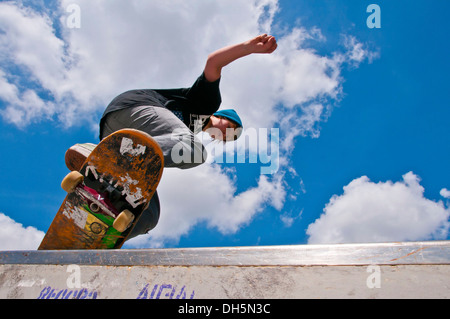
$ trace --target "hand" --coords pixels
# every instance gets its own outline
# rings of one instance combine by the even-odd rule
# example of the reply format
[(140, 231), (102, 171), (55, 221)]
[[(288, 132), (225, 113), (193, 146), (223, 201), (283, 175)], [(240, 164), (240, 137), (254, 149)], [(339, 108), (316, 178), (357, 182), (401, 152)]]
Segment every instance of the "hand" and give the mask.
[(269, 54), (275, 51), (277, 47), (277, 43), (275, 37), (267, 35), (268, 34), (262, 34), (246, 42), (246, 45), (248, 45), (250, 49), (251, 53), (262, 53)]

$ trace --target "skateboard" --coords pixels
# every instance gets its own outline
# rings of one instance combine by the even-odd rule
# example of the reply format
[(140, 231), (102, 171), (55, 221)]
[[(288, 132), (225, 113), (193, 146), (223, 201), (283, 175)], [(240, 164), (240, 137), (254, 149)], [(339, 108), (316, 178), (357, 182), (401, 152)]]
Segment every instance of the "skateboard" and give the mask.
[[(161, 149), (155, 140), (148, 134), (137, 130), (125, 129), (115, 132), (104, 139), (96, 146), (92, 143), (87, 156), (79, 171), (74, 170), (63, 179), (61, 186), (68, 193), (50, 226), (40, 245), (38, 250), (81, 249), (119, 249), (125, 241), (142, 213), (148, 205), (154, 193), (161, 178), (164, 165), (164, 161)], [(74, 167), (80, 167), (79, 162), (72, 165)]]

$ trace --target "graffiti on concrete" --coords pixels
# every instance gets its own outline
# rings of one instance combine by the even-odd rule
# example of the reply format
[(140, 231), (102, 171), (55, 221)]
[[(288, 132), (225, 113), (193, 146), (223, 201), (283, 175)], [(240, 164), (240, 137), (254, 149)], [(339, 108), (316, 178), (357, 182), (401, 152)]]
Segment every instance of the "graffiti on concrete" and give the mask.
[(85, 288), (81, 289), (55, 289), (49, 286), (43, 289), (37, 299), (97, 299), (97, 291), (91, 291)]
[(163, 284), (160, 285), (156, 284), (151, 287), (149, 283), (138, 293), (137, 299), (193, 299), (195, 294), (195, 290), (190, 293), (186, 288), (186, 286), (182, 286), (181, 289), (177, 289), (177, 285)]

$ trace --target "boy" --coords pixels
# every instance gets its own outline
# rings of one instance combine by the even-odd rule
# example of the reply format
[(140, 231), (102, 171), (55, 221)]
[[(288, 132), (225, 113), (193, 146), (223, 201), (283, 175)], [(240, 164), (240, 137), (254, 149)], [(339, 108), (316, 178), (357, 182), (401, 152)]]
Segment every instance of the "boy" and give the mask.
[[(100, 121), (100, 138), (102, 139), (116, 131), (125, 128), (134, 128), (145, 132), (152, 136), (158, 143), (163, 151), (165, 167), (177, 167), (183, 169), (191, 168), (202, 164), (206, 159), (206, 152), (202, 144), (194, 135), (201, 131), (208, 132), (212, 138), (224, 141), (235, 140), (238, 136), (243, 127), (242, 122), (236, 111), (230, 109), (218, 111), (221, 101), (219, 86), (222, 68), (241, 57), (256, 53), (264, 53), (269, 54), (276, 50), (277, 44), (273, 36), (263, 34), (247, 41), (220, 49), (209, 55), (203, 72), (190, 88), (170, 89), (158, 89), (132, 90), (119, 95), (107, 107)], [(138, 235), (147, 233), (157, 225), (159, 218), (160, 207), (157, 193), (156, 192), (148, 207), (144, 212), (130, 235), (129, 239)]]

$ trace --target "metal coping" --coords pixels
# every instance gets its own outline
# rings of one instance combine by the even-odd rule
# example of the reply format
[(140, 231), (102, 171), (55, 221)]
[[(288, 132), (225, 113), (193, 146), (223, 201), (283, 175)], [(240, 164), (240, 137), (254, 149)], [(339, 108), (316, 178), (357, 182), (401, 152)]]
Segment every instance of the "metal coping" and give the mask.
[(66, 265), (73, 264), (95, 266), (251, 266), (276, 266), (351, 265), (437, 265), (450, 264), (450, 241), (430, 241), (426, 242), (413, 242), (357, 244), (309, 245), (238, 247), (199, 248), (151, 249), (119, 250), (77, 250), (33, 251), (6, 251), (0, 252), (0, 265)]

